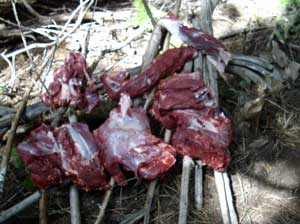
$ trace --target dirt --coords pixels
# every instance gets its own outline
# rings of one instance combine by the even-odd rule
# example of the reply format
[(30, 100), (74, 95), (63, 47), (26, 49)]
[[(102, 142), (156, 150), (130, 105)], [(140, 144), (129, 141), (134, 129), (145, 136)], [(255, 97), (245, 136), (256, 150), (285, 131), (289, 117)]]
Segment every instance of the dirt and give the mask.
[[(244, 88), (240, 86), (241, 80), (236, 80), (229, 85), (220, 79), (220, 89), (222, 108), (231, 115), (234, 121), (234, 140), (230, 148), (232, 155), (232, 163), (228, 171), (230, 176), (235, 203), (240, 223), (245, 224), (279, 224), (286, 223), (293, 224), (300, 223), (300, 202), (299, 197), (300, 169), (299, 163), (300, 155), (300, 117), (299, 112), (300, 100), (299, 79), (292, 84), (288, 84), (279, 92), (267, 95), (267, 100), (261, 112), (254, 118), (237, 122), (236, 116), (239, 109), (238, 101), (242, 95), (251, 95), (253, 90), (249, 87)], [(225, 36), (224, 43), (233, 53), (242, 53), (254, 55), (269, 54), (268, 46), (273, 30), (269, 28), (273, 27), (275, 19), (283, 13), (279, 1), (229, 0), (217, 8), (214, 14), (214, 34), (219, 37)], [(88, 62), (93, 61), (101, 51), (112, 48), (125, 41), (139, 28), (132, 26), (131, 18), (135, 16), (132, 6), (125, 1), (124, 7), (109, 7), (111, 19), (105, 20), (99, 20), (91, 25), (90, 44), (88, 50)], [(129, 181), (127, 187), (115, 187), (105, 217), (105, 223), (119, 223), (143, 208), (149, 183), (145, 181), (138, 181), (129, 174)], [(181, 169), (181, 158), (174, 168), (164, 177), (160, 181), (160, 186), (157, 190), (151, 216), (151, 223), (176, 223), (178, 218)], [(153, 29), (149, 28), (141, 35), (137, 36), (135, 40), (118, 51), (106, 54), (100, 61), (95, 72), (95, 76), (109, 70), (129, 69), (141, 65), (144, 52)], [(194, 177), (191, 178), (188, 223), (222, 223), (221, 213), (212, 169), (204, 167), (204, 207), (199, 211), (195, 210), (193, 198), (193, 189)], [(0, 211), (9, 208), (32, 193), (36, 189), (28, 189), (24, 184), (24, 171), (16, 171), (12, 161), (10, 165), (8, 181), (6, 185), (6, 194), (0, 202)], [(48, 195), (48, 223), (69, 223), (68, 187), (62, 187)], [(94, 223), (103, 199), (104, 192), (91, 192), (87, 193), (80, 191), (82, 223)], [(17, 58), (17, 68), (24, 67), (17, 71), (17, 78), (11, 88), (18, 96), (13, 98), (5, 97), (0, 98), (0, 102), (14, 107), (21, 98), (21, 94), (28, 78), (25, 71), (27, 57)], [(56, 53), (54, 64), (59, 65), (69, 50), (80, 50), (82, 42), (82, 37), (91, 23), (85, 23), (77, 30)], [(38, 223), (38, 205), (34, 204), (7, 223)], [(0, 73), (1, 84), (8, 86), (11, 80), (9, 67), (4, 67)], [(197, 7), (196, 1), (183, 1), (182, 13), (187, 14)], [(229, 35), (239, 30), (252, 30), (256, 27), (266, 27), (270, 27), (249, 34)], [(37, 84), (34, 91), (38, 96), (42, 86)], [(229, 94), (231, 88), (239, 92), (239, 95)], [(38, 97), (34, 96), (31, 103), (36, 101)], [(159, 4), (159, 0), (153, 3)]]

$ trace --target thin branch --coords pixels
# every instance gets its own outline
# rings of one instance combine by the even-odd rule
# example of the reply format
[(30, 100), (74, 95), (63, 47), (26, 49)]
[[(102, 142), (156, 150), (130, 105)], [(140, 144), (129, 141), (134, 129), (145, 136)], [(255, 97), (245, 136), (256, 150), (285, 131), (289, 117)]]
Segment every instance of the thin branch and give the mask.
[(190, 177), (190, 172), (193, 165), (193, 160), (188, 156), (184, 156), (183, 161), (183, 167), (181, 179), (180, 198), (179, 219), (178, 223), (181, 224), (186, 224), (187, 222), (188, 202), (189, 181)]
[[(55, 45), (59, 45), (77, 29), (81, 24), (85, 14), (86, 14), (88, 10), (91, 6), (93, 1), (87, 0), (83, 2), (71, 13), (71, 14), (67, 22), (66, 22), (64, 26), (57, 36), (58, 36), (58, 40), (53, 41), (48, 43), (37, 43), (31, 44), (24, 48), (20, 49), (19, 49), (8, 54), (5, 56), (9, 58), (28, 51), (33, 49), (50, 47)], [(86, 7), (82, 12), (82, 13), (78, 15), (77, 19), (74, 25), (70, 31), (66, 33), (65, 31), (78, 12), (84, 8), (86, 5)]]
[(109, 186), (110, 184), (110, 189), (106, 191), (101, 207), (100, 211), (97, 218), (95, 222), (95, 224), (99, 224), (102, 223), (105, 213), (106, 209), (112, 193), (113, 188), (115, 183), (113, 178), (111, 178), (110, 181)]
[(41, 196), (39, 202), (39, 224), (47, 224), (47, 196), (45, 190), (41, 190)]
[(80, 224), (81, 222), (80, 213), (80, 209), (79, 202), (80, 202), (78, 190), (76, 186), (74, 185), (72, 185), (70, 186), (69, 195), (71, 214), (71, 224)]
[(30, 13), (34, 16), (39, 19), (44, 19), (48, 17), (44, 16), (43, 16), (39, 14), (39, 13), (35, 11), (27, 1), (28, 0), (21, 0), (23, 4)]
[(2, 211), (1, 210), (0, 217), (0, 223), (4, 223), (7, 220), (15, 215), (40, 199), (41, 193), (38, 191), (36, 192), (25, 199), (12, 207), (6, 210)]
[(203, 173), (202, 164), (200, 160), (197, 160), (196, 163), (194, 171), (195, 175), (195, 190), (194, 194), (195, 206), (197, 210), (198, 210), (202, 209), (203, 205)]
[(27, 48), (28, 47), (27, 44), (25, 37), (22, 31), (21, 32), (20, 24), (21, 24), (19, 20), (18, 15), (16, 8), (16, 6), (14, 0), (11, 0), (11, 2), (15, 18), (17, 22), (19, 29), (21, 38), (24, 45), (25, 49), (27, 49), (26, 52), (32, 64), (33, 62), (32, 55), (30, 54), (28, 49)]
[(142, 0), (145, 10), (147, 14), (150, 19), (153, 26), (154, 27), (155, 27), (157, 23), (155, 19), (156, 18), (154, 18), (148, 3), (146, 0)]
[(147, 224), (148, 224), (150, 220), (150, 215), (152, 202), (154, 197), (154, 195), (158, 181), (156, 178), (155, 180), (151, 181), (149, 187), (147, 191), (147, 194), (145, 204), (144, 222), (142, 223)]

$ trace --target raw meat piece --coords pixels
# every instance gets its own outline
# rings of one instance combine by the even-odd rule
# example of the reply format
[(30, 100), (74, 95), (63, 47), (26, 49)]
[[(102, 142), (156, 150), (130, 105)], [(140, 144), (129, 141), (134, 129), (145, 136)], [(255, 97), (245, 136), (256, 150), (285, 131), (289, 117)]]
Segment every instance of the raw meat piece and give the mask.
[(218, 111), (215, 100), (212, 97), (208, 89), (200, 79), (199, 73), (185, 73), (181, 74), (177, 74), (168, 79), (162, 81), (155, 95), (153, 102), (152, 107), (150, 112), (162, 123), (165, 128), (177, 128), (172, 138), (172, 144), (181, 155), (187, 155), (201, 160), (203, 164), (208, 165), (219, 171), (223, 171), (228, 167), (230, 160), (230, 155), (227, 149), (231, 141), (232, 130), (231, 127), (231, 121)]
[(56, 185), (62, 182), (64, 178), (64, 171), (62, 167), (61, 154), (60, 150), (58, 146), (54, 137), (53, 132), (48, 126), (42, 124), (41, 126), (31, 132), (29, 137), (27, 141), (20, 143), (17, 148), (17, 152), (22, 158), (26, 166), (30, 172), (30, 177), (37, 187), (42, 188), (46, 188), (52, 185)]
[(99, 157), (99, 149), (97, 143), (92, 134), (89, 130), (87, 125), (82, 123), (72, 123), (63, 125), (55, 130), (55, 135), (58, 143), (62, 150), (61, 156), (63, 168), (66, 174), (72, 182), (80, 186), (86, 190), (94, 190), (101, 189), (105, 188), (107, 184), (105, 172)]
[(171, 112), (173, 117), (178, 120), (176, 131), (172, 137), (172, 144), (180, 155), (187, 155), (193, 158), (196, 158), (201, 160), (203, 164), (212, 167), (218, 171), (224, 171), (228, 166), (231, 159), (230, 154), (227, 148), (230, 145), (232, 136), (231, 129), (231, 121), (222, 114), (216, 113), (208, 113), (204, 111), (190, 110), (184, 110), (180, 111)]
[(169, 13), (166, 17), (162, 18), (158, 23), (158, 25), (167, 30), (174, 36), (185, 42), (189, 45), (201, 51), (208, 56), (208, 58), (211, 62), (217, 69), (219, 72), (223, 73), (227, 64), (231, 57), (231, 55), (225, 48), (221, 42), (209, 34), (197, 29), (188, 27), (183, 25), (183, 22), (179, 20), (176, 16), (171, 13)]
[(204, 84), (200, 78), (200, 74), (197, 72), (193, 73), (185, 73), (177, 74), (168, 79), (163, 80), (160, 84), (158, 90), (155, 95), (150, 112), (162, 123), (165, 128), (170, 129), (177, 127), (177, 118), (173, 117), (171, 112), (174, 110), (193, 109), (199, 110), (204, 109), (212, 111), (216, 109), (216, 103), (209, 90)]
[[(91, 80), (85, 58), (78, 53), (72, 51), (65, 60), (64, 64), (59, 68), (55, 69), (54, 73), (48, 76), (45, 84), (48, 89), (42, 94), (41, 98), (45, 104), (53, 108), (70, 106), (77, 109), (85, 109), (88, 113), (96, 106), (100, 103), (101, 97), (97, 91), (98, 89)], [(82, 84), (85, 76), (87, 79), (87, 85)]]
[(104, 169), (99, 158), (99, 150), (94, 138), (87, 125), (79, 123), (74, 123), (70, 124), (67, 124), (53, 130), (44, 124), (30, 133), (28, 140), (18, 145), (17, 150), (30, 172), (30, 176), (33, 182), (40, 188), (44, 188), (61, 183), (66, 176), (74, 183), (86, 190), (93, 190), (102, 189), (107, 186), (106, 176), (104, 172)]
[(197, 55), (197, 51), (193, 48), (189, 47), (181, 47), (183, 48), (170, 49), (166, 51), (161, 55), (156, 58), (146, 69), (139, 74), (128, 80), (128, 76), (126, 72), (122, 72), (110, 74), (105, 74), (101, 76), (102, 82), (106, 90), (110, 97), (114, 99), (118, 99), (121, 93), (125, 93), (129, 94), (132, 98), (142, 94), (148, 91), (157, 84), (160, 79), (172, 74), (177, 71), (181, 69), (185, 63), (193, 58)]
[(93, 132), (101, 149), (101, 153), (100, 155), (106, 169), (118, 184), (124, 184), (126, 179), (122, 171), (122, 167), (127, 170), (134, 172), (137, 177), (148, 179), (154, 179), (166, 172), (170, 169), (175, 162), (174, 153), (175, 155), (175, 149), (171, 146), (164, 143), (158, 138), (152, 135), (147, 117), (144, 111), (140, 108), (131, 108), (131, 100), (128, 95), (122, 94), (118, 107), (111, 111), (109, 117), (98, 129)]

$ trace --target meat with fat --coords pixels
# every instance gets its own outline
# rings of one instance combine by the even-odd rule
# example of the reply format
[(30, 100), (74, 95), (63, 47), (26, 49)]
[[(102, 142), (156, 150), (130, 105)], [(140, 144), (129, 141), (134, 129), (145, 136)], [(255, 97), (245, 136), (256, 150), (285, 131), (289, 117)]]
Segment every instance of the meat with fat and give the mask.
[(125, 184), (126, 179), (122, 170), (122, 168), (129, 171), (133, 171), (137, 178), (154, 179), (168, 171), (176, 161), (174, 157), (175, 149), (171, 146), (165, 143), (160, 139), (151, 134), (151, 132), (147, 116), (141, 108), (131, 108), (131, 100), (128, 95), (122, 94), (120, 99), (119, 106), (110, 112), (109, 118), (97, 129), (93, 133), (98, 142), (101, 151), (100, 155), (106, 169), (118, 184)]
[(100, 159), (98, 146), (92, 134), (89, 130), (87, 124), (77, 123), (63, 125), (60, 127), (53, 129), (43, 124), (43, 125), (31, 132), (28, 140), (18, 145), (17, 150), (30, 172), (30, 176), (33, 182), (40, 188), (46, 188), (52, 185), (56, 185), (62, 182), (66, 176), (72, 182), (78, 185), (87, 191), (104, 189), (108, 185), (104, 168)]
[(28, 169), (30, 173), (29, 174), (31, 179), (38, 188), (44, 188), (61, 183), (65, 177), (63, 167), (62, 169), (61, 151), (56, 141), (54, 136), (53, 129), (43, 124), (41, 126), (31, 132), (27, 140), (21, 143), (17, 147), (17, 152), (21, 157), (24, 163)]
[(222, 43), (211, 35), (201, 30), (193, 28), (188, 27), (183, 24), (183, 21), (179, 20), (176, 16), (170, 13), (165, 17), (164, 17), (158, 21), (158, 26), (167, 30), (174, 36), (196, 49), (200, 50), (203, 54), (207, 55), (207, 56), (210, 61), (217, 69), (220, 73), (224, 73), (225, 68), (231, 58), (231, 54), (227, 51)]

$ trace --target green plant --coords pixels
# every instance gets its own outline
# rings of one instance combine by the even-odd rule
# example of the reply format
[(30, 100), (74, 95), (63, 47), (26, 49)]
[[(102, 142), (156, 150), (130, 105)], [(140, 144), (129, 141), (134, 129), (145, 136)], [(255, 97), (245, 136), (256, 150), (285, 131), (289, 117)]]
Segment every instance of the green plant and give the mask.
[[(25, 174), (22, 179), (22, 185), (28, 190), (33, 190), (35, 187), (29, 176), (29, 172), (27, 168), (26, 169), (21, 158), (17, 153), (16, 150), (16, 148), (12, 148), (11, 152), (11, 156), (13, 164), (14, 170), (16, 172), (23, 171)], [(25, 173), (24, 171), (25, 169)]]
[[(135, 10), (134, 16), (133, 16), (131, 20), (131, 24), (135, 26), (140, 26), (146, 22), (150, 20), (149, 16), (148, 16), (142, 0), (134, 0), (133, 2), (133, 6)], [(150, 4), (150, 3), (148, 0), (149, 7), (154, 18), (159, 18), (165, 15), (165, 12), (159, 10)]]
[(300, 0), (281, 0), (281, 2), (280, 2), (282, 7), (289, 5), (290, 6), (296, 6), (300, 4)]
[(143, 24), (145, 22), (149, 19), (147, 14), (142, 0), (134, 0), (133, 5), (135, 10), (135, 14), (133, 18), (133, 21), (131, 22), (137, 23), (139, 25)]
[(17, 154), (16, 149), (17, 148), (12, 148), (11, 153), (11, 157), (13, 161), (14, 168), (17, 169), (21, 169), (23, 167), (23, 163), (21, 157)]

